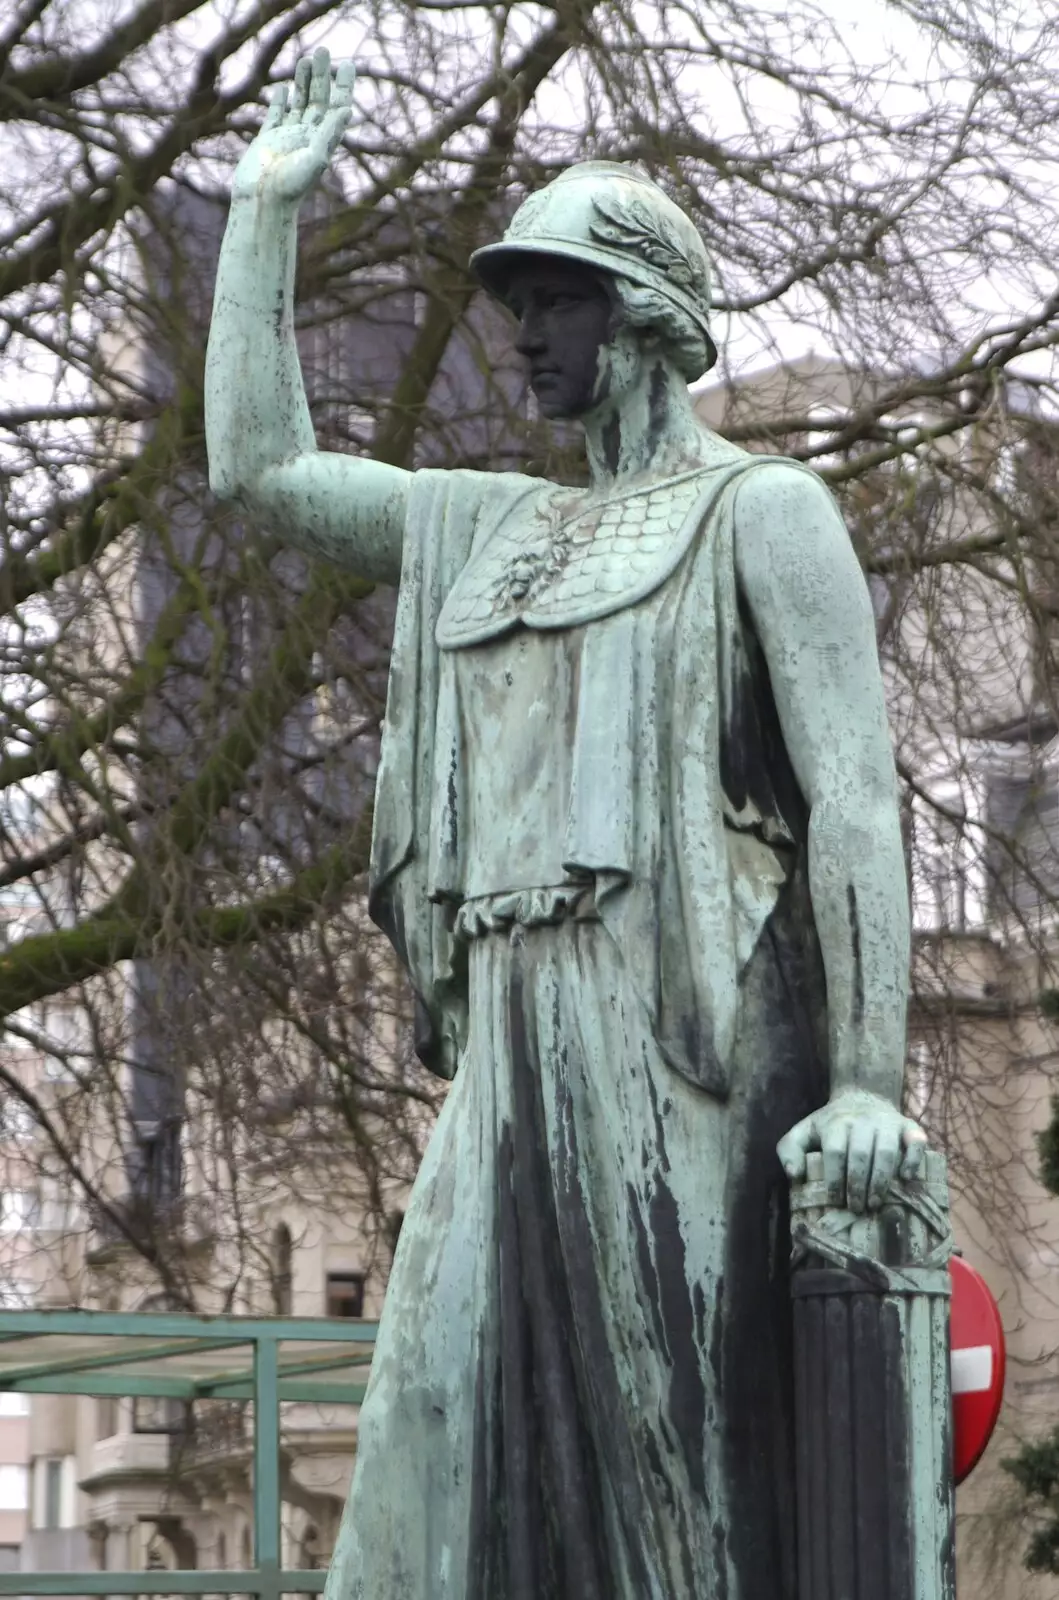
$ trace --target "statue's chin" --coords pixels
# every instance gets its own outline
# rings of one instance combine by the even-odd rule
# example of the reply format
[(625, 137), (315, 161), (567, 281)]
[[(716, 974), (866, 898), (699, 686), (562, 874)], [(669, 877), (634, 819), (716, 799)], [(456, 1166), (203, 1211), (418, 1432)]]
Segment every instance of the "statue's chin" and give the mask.
[(569, 419), (579, 414), (557, 397), (553, 399), (546, 399), (538, 397), (538, 412), (541, 417), (550, 420), (558, 420)]
[(536, 399), (539, 416), (549, 420), (571, 420), (582, 417), (591, 409), (590, 403), (571, 397), (568, 393), (564, 394), (561, 390), (546, 383), (541, 383), (540, 387), (533, 385), (533, 391)]

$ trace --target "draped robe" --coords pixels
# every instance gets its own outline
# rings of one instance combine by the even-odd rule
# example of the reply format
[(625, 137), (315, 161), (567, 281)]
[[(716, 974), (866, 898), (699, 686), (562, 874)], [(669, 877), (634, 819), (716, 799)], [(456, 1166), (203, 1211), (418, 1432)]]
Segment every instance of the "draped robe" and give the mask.
[[(417, 1049), (433, 1069), (455, 1080), (406, 1211), (360, 1426), (358, 1460), (326, 1593), (335, 1600), (795, 1600), (792, 1397), (785, 1182), (773, 1149), (779, 1136), (827, 1096), (824, 980), (808, 895), (805, 808), (784, 744), (765, 662), (736, 580), (733, 501), (738, 480), (768, 463), (728, 447), (719, 465), (672, 489), (694, 492), (679, 527), (666, 528), (622, 582), (558, 580), (537, 607), (481, 600), (532, 548), (525, 530), (555, 517), (556, 486), (515, 475), (420, 471), (412, 481), (373, 839), (371, 908), (410, 973), (417, 998)], [(467, 902), (472, 874), (469, 763), (486, 760), (461, 710), (460, 651), (502, 651), (514, 627), (536, 627), (569, 655), (577, 709), (564, 726), (568, 778), (549, 900), (525, 894)], [(523, 731), (501, 730), (513, 760)], [(583, 892), (591, 914), (566, 914)]]

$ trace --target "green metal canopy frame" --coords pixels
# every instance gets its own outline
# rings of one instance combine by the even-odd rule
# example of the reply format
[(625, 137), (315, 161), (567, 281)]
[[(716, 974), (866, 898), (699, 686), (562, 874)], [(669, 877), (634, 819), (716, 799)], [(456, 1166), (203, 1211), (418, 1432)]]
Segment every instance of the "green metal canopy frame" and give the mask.
[(253, 1456), (254, 1568), (222, 1571), (184, 1570), (0, 1573), (0, 1596), (32, 1594), (40, 1596), (254, 1595), (259, 1600), (275, 1600), (284, 1593), (321, 1593), (326, 1574), (316, 1570), (280, 1569), (280, 1402), (293, 1401), (351, 1405), (360, 1403), (378, 1324), (344, 1319), (205, 1317), (180, 1314), (51, 1310), (47, 1311), (0, 1311), (0, 1391), (101, 1396), (252, 1400), (254, 1420)]

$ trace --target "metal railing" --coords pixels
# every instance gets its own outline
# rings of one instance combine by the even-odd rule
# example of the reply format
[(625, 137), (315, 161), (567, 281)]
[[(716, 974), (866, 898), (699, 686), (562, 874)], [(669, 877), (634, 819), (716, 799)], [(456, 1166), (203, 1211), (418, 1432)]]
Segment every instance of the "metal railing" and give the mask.
[[(354, 1405), (360, 1402), (378, 1325), (344, 1319), (200, 1317), (176, 1313), (113, 1313), (89, 1311), (0, 1311), (0, 1392), (173, 1398), (187, 1402), (206, 1399), (253, 1402), (252, 1462), (255, 1564), (251, 1569), (60, 1572), (0, 1572), (0, 1596), (65, 1596), (246, 1595), (272, 1600), (289, 1593), (321, 1593), (327, 1573), (312, 1569), (282, 1570), (280, 1540), (280, 1402), (288, 1401)], [(78, 1339), (82, 1348), (41, 1359), (41, 1340), (58, 1350)], [(19, 1360), (19, 1344), (32, 1339), (30, 1359)], [(237, 1363), (239, 1349), (251, 1351), (250, 1365)], [(103, 1348), (85, 1348), (86, 1340), (107, 1341)], [(302, 1353), (287, 1346), (316, 1345)]]

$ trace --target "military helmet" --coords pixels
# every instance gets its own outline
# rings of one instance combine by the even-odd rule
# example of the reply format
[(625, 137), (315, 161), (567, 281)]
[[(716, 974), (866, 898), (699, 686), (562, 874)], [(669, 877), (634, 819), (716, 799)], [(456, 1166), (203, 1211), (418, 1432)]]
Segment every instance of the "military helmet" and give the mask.
[[(505, 304), (509, 275), (518, 258), (533, 255), (556, 256), (580, 262), (653, 290), (685, 316), (706, 341), (706, 371), (718, 357), (709, 329), (711, 290), (709, 261), (701, 237), (691, 220), (651, 179), (629, 167), (614, 162), (592, 161), (573, 165), (545, 187), (529, 196), (517, 210), (502, 240), (474, 251), (470, 264), (485, 288)], [(689, 381), (701, 374), (688, 373)]]

